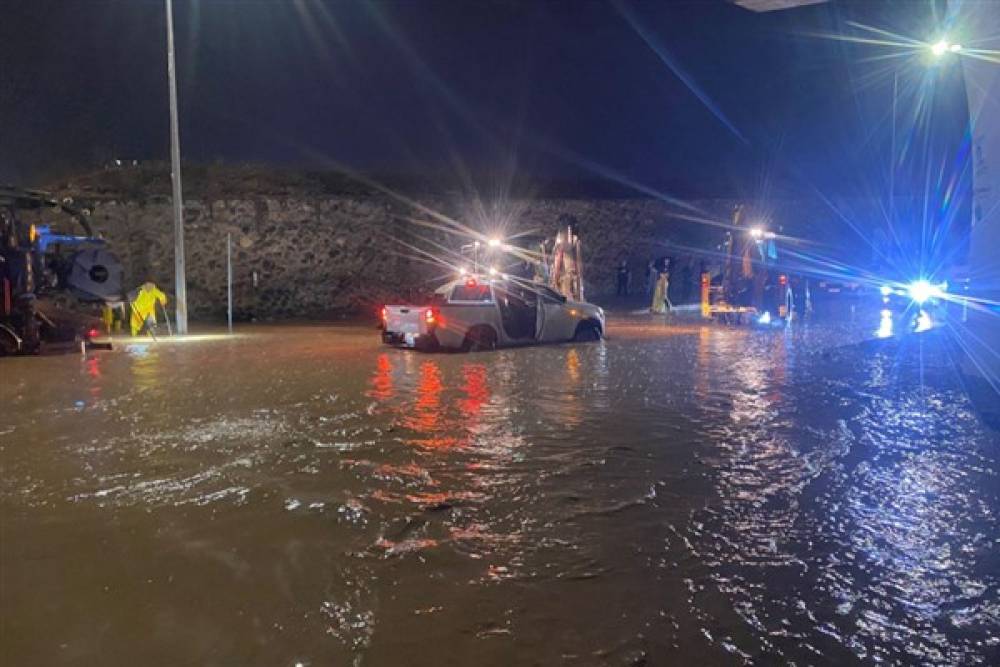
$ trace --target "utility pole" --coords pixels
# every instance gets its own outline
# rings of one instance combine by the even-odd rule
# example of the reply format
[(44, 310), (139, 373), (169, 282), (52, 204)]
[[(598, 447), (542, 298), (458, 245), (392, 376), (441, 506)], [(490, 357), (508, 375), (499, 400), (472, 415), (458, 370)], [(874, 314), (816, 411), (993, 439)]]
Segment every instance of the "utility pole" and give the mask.
[(175, 269), (176, 325), (178, 334), (188, 334), (185, 255), (184, 248), (183, 209), (180, 156), (174, 37), (172, 7), (172, 0), (165, 0), (166, 20), (170, 115), (171, 155), (172, 194), (175, 246)]

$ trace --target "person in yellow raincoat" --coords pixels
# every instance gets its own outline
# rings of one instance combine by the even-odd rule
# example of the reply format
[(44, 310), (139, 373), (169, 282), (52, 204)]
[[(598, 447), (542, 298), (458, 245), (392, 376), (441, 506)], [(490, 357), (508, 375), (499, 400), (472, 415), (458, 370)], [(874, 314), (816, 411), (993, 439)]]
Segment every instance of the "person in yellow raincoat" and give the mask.
[(668, 297), (669, 287), (669, 262), (665, 259), (661, 259), (657, 267), (658, 273), (655, 285), (650, 311), (657, 314), (662, 314), (668, 311), (672, 311), (673, 307)]
[(131, 303), (131, 311), (130, 326), (132, 335), (137, 336), (144, 329), (156, 325), (156, 305), (158, 301), (165, 308), (167, 301), (167, 296), (152, 283), (147, 281), (140, 286), (135, 297)]

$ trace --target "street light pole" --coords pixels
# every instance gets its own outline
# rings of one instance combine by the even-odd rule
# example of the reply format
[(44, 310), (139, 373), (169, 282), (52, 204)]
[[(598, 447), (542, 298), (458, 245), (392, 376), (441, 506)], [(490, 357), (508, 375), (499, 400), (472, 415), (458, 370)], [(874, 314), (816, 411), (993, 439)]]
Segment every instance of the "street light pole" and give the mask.
[(188, 317), (187, 308), (183, 218), (183, 200), (182, 196), (176, 75), (172, 4), (172, 0), (165, 0), (167, 32), (167, 47), (169, 91), (171, 151), (172, 199), (173, 207), (175, 251), (175, 267), (176, 325), (178, 333), (182, 335), (188, 333)]
[(889, 207), (890, 214), (889, 216), (890, 226), (895, 226), (895, 214), (894, 188), (896, 165), (896, 134), (897, 112), (898, 86), (898, 70), (893, 70), (893, 90), (892, 109), (891, 126), (890, 171), (890, 190), (889, 194), (890, 198)]

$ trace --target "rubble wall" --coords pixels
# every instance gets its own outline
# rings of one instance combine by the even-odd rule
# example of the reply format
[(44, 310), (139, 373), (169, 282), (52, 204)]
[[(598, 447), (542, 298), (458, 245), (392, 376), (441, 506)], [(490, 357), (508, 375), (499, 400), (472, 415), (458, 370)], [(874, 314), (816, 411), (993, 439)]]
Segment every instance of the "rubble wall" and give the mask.
[[(599, 184), (526, 184), (493, 197), (448, 190), (442, 182), (377, 179), (381, 185), (336, 173), (278, 169), (259, 165), (192, 165), (184, 165), (184, 208), (189, 312), (194, 319), (222, 318), (226, 310), (226, 237), (232, 236), (235, 312), (239, 319), (326, 318), (364, 314), (375, 316), (381, 304), (418, 299), (453, 273), (420, 254), (420, 249), (442, 258), (471, 239), (441, 231), (439, 215), (486, 235), (499, 234), (523, 244), (526, 238), (552, 237), (560, 228), (573, 223), (583, 240), (584, 275), (588, 298), (614, 293), (617, 266), (624, 258), (630, 265), (634, 290), (642, 288), (646, 263), (663, 255), (679, 259), (670, 285), (673, 291), (692, 252), (712, 252), (722, 241), (736, 201), (727, 199), (672, 201), (630, 195), (631, 191), (601, 192)], [(173, 291), (174, 248), (169, 167), (159, 162), (78, 174), (44, 189), (91, 212), (92, 227), (107, 239), (125, 266), (127, 288), (149, 279)], [(747, 204), (743, 221), (809, 240), (806, 250), (822, 247), (823, 241), (844, 237), (842, 217), (857, 221), (859, 230), (875, 215), (870, 202), (845, 201), (832, 206), (774, 197)]]
[[(417, 224), (413, 220), (432, 221), (432, 217), (396, 201), (375, 197), (246, 197), (185, 200), (185, 236), (190, 317), (205, 319), (223, 317), (226, 309), (226, 237), (231, 234), (236, 317), (241, 318), (326, 318), (376, 311), (381, 303), (417, 298), (437, 285), (447, 270), (424, 260), (410, 245), (438, 253), (433, 244), (456, 249), (463, 239)], [(636, 285), (641, 280), (645, 264), (651, 257), (682, 253), (675, 246), (704, 246), (710, 237), (703, 226), (675, 220), (676, 207), (648, 199), (615, 200), (547, 199), (509, 202), (506, 208), (516, 210), (516, 220), (507, 219), (508, 233), (527, 232), (550, 236), (567, 223), (575, 223), (584, 241), (585, 274), (589, 296), (614, 292), (615, 268), (623, 258), (629, 260)], [(124, 264), (128, 287), (150, 279), (172, 292), (174, 267), (172, 208), (168, 197), (128, 198), (78, 196), (75, 204), (89, 207), (94, 230), (107, 239)], [(464, 222), (484, 215), (478, 201), (424, 201), (427, 207)], [(721, 215), (725, 215), (725, 204), (715, 203)]]

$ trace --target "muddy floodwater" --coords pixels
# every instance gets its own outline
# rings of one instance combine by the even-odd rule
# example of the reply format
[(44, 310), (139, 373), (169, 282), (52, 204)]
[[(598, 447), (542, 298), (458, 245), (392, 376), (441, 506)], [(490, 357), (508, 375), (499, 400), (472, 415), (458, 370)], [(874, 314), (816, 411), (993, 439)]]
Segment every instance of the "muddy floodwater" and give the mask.
[(813, 324), (763, 331), (639, 317), (619, 317), (605, 342), (435, 356), (381, 347), (376, 330), (360, 327), (259, 327), (235, 337), (124, 345), (112, 352), (0, 360), (0, 529), (0, 665), (461, 665), (1000, 664), (1000, 435), (981, 424), (964, 395), (947, 349), (933, 333), (902, 342), (865, 340), (874, 328), (861, 323)]

